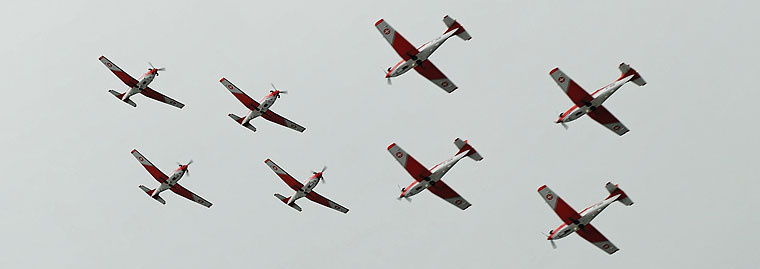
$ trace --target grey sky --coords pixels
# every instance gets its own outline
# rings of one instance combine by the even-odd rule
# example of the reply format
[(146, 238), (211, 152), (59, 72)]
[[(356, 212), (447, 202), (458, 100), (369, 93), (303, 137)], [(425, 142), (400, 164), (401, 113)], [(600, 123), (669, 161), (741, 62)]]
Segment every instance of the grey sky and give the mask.
[[(0, 267), (129, 268), (295, 268), (309, 265), (314, 268), (472, 268), (485, 266), (524, 268), (637, 267), (750, 268), (760, 262), (755, 246), (760, 218), (757, 212), (756, 122), (758, 45), (756, 1), (644, 1), (269, 1), (249, 4), (221, 1), (66, 1), (15, 1), (0, 11), (3, 94), (0, 116), (4, 127), (0, 146), (3, 150), (0, 224)], [(547, 74), (556, 65), (590, 92), (620, 76), (616, 66), (625, 60), (650, 83), (644, 87), (626, 85), (605, 104), (631, 131), (621, 138), (586, 117), (571, 123), (568, 131), (551, 122), (572, 104)], [(386, 85), (381, 71), (401, 60), (372, 25), (382, 17), (416, 46), (444, 32), (443, 15), (459, 20), (474, 38), (466, 42), (454, 37), (430, 58), (460, 89), (449, 95), (412, 71)], [(606, 181), (618, 182), (636, 204), (630, 207), (613, 203), (593, 224), (622, 250), (610, 257), (576, 235), (557, 241), (559, 249), (553, 250), (541, 234), (562, 223), (535, 191), (545, 183), (578, 210), (606, 197)], [(455, 137), (466, 139), (486, 158), (480, 163), (465, 158), (442, 179), (474, 205), (463, 212), (428, 192), (414, 196), (412, 204), (396, 200), (397, 186), (413, 181), (385, 150), (394, 141), (428, 167), (453, 155)], [(231, 121), (225, 114), (247, 111), (218, 81), (223, 75), (256, 100), (268, 93), (270, 81), (289, 94), (278, 100), (272, 110), (308, 128), (303, 134), (256, 118), (252, 123), (260, 130), (255, 134)], [(195, 160), (181, 184), (215, 204), (210, 210), (167, 192), (165, 207), (144, 195), (137, 185), (158, 185), (129, 153), (135, 147), (167, 174), (180, 162)], [(103, 54), (134, 77), (146, 71), (148, 61), (166, 69), (150, 86), (188, 105), (182, 110), (136, 95), (137, 110), (118, 101), (106, 90), (127, 88), (97, 60)], [(299, 213), (273, 198), (275, 192), (290, 195), (290, 189), (262, 162), (269, 157), (301, 181), (326, 164), (329, 168), (316, 191), (352, 210), (346, 216), (305, 200), (298, 202), (305, 210)]]

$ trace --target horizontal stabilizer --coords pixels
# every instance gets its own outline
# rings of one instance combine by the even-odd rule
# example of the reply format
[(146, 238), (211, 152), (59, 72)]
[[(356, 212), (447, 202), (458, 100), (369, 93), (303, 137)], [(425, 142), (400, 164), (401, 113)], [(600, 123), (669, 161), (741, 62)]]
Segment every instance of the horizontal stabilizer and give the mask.
[(228, 116), (240, 124), (249, 129), (255, 132), (256, 130), (256, 128), (249, 123), (242, 124), (244, 118), (238, 117), (237, 115), (233, 114), (228, 114)]
[(134, 107), (136, 107), (136, 103), (129, 99), (123, 100), (122, 99), (125, 93), (118, 93), (117, 91), (113, 90), (109, 90), (110, 93), (120, 100), (124, 101), (124, 102), (129, 104), (130, 105)]
[(629, 206), (633, 204), (632, 200), (627, 196), (627, 194), (620, 189), (617, 184), (612, 184), (611, 182), (607, 182), (605, 186), (606, 188), (610, 193), (609, 197), (607, 198), (612, 197), (619, 194), (620, 195), (617, 199), (617, 201), (621, 202), (627, 206)]
[(287, 204), (293, 208), (300, 212), (302, 211), (302, 208), (293, 202), (294, 203), (288, 204), (288, 200), (292, 197), (284, 197), (284, 196), (277, 193), (275, 193), (274, 196), (278, 199), (282, 201), (283, 203)]
[(468, 156), (474, 160), (479, 161), (483, 159), (483, 158), (472, 146), (468, 144), (466, 140), (462, 141), (460, 138), (456, 138), (454, 142), (457, 147), (459, 148), (459, 152), (457, 154), (464, 152), (469, 150), (469, 153), (466, 155)]
[(619, 68), (622, 73), (620, 79), (633, 75), (633, 77), (629, 80), (639, 86), (643, 86), (646, 85), (646, 82), (636, 70), (630, 67), (631, 66), (625, 63), (620, 63)]
[(139, 188), (142, 190), (152, 198), (163, 204), (166, 204), (165, 200), (159, 196), (157, 195), (153, 195), (153, 194), (155, 191), (155, 189), (151, 189), (146, 187), (143, 185), (139, 185)]

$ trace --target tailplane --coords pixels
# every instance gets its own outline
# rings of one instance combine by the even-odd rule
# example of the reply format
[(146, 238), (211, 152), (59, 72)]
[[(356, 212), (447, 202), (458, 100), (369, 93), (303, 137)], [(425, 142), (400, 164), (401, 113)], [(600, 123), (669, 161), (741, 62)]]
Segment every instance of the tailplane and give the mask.
[(456, 153), (458, 154), (466, 151), (470, 152), (466, 155), (468, 156), (474, 160), (479, 161), (483, 159), (483, 157), (470, 145), (469, 145), (467, 140), (462, 141), (460, 138), (456, 138), (454, 142), (457, 147), (459, 148), (459, 152)]
[(284, 203), (288, 204), (291, 207), (295, 209), (300, 212), (302, 211), (302, 208), (293, 202), (289, 204), (288, 203), (288, 202), (291, 197), (284, 197), (284, 196), (277, 193), (276, 193), (273, 195)]
[(632, 205), (633, 203), (632, 201), (623, 190), (619, 188), (617, 184), (612, 184), (611, 182), (607, 182), (605, 186), (606, 188), (610, 193), (609, 197), (607, 198), (612, 197), (619, 194), (620, 196), (616, 200), (628, 206)]
[(456, 31), (454, 34), (458, 36), (462, 39), (466, 41), (471, 39), (471, 37), (468, 32), (464, 29), (464, 27), (455, 20), (447, 15), (443, 18), (443, 21), (446, 25), (448, 28), (446, 32), (456, 29)]
[(229, 118), (230, 117), (237, 122), (247, 128), (255, 132), (256, 130), (256, 128), (249, 123), (242, 124), (242, 123), (244, 119), (234, 114), (228, 114)]
[(620, 78), (620, 79), (633, 75), (633, 77), (629, 80), (639, 86), (643, 86), (646, 85), (646, 82), (637, 71), (630, 67), (631, 66), (625, 63), (621, 63), (619, 66), (620, 71), (621, 70), (622, 74)]
[(155, 191), (155, 189), (150, 189), (142, 185), (139, 185), (140, 190), (141, 189), (152, 198), (163, 204), (166, 204), (165, 200), (158, 195), (153, 195), (153, 194)]
[(124, 101), (125, 102), (134, 107), (136, 107), (136, 103), (135, 103), (131, 100), (127, 98), (128, 99), (124, 100), (122, 99), (125, 93), (118, 93), (117, 91), (113, 90), (109, 90), (110, 93), (120, 100)]

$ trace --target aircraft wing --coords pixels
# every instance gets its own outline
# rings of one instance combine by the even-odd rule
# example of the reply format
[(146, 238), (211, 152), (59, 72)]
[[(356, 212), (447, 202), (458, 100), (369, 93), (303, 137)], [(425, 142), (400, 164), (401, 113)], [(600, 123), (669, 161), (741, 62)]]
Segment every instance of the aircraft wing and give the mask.
[(562, 220), (564, 222), (567, 224), (571, 224), (578, 221), (582, 217), (562, 199), (558, 196), (545, 185), (543, 185), (537, 190), (542, 197)]
[(439, 180), (429, 187), (428, 188), (431, 192), (445, 200), (450, 203), (463, 210), (464, 210), (471, 206), (471, 204), (458, 194), (441, 180)]
[(151, 87), (147, 87), (140, 92), (141, 93), (147, 97), (158, 101), (164, 103), (174, 106), (181, 109), (185, 105), (181, 103), (156, 91), (150, 88)]
[(222, 78), (220, 81), (241, 103), (249, 109), (253, 110), (257, 109), (260, 104), (251, 98), (241, 90), (238, 88), (225, 78)]
[(131, 87), (135, 87), (138, 83), (138, 81), (125, 72), (117, 66), (114, 64), (104, 56), (102, 56), (98, 59), (108, 68), (121, 80), (128, 86)]
[(146, 158), (135, 149), (134, 148), (131, 152), (133, 155), (144, 167), (158, 182), (163, 183), (169, 178), (162, 172), (157, 168)]
[(404, 150), (394, 143), (388, 147), (388, 150), (391, 154), (405, 169), (416, 181), (421, 182), (425, 181), (432, 173), (418, 162), (411, 156), (407, 154)]
[(276, 165), (272, 160), (268, 159), (264, 161), (283, 181), (295, 191), (298, 191), (302, 189), (303, 185), (291, 176), (285, 171), (277, 165)]
[(449, 93), (450, 93), (459, 88), (451, 81), (429, 60), (425, 60), (419, 65), (415, 66), (415, 70), (420, 74), (444, 90)]
[(350, 210), (324, 197), (313, 191), (310, 191), (306, 196), (308, 199), (317, 203), (344, 213), (346, 213)]
[(179, 195), (193, 201), (206, 207), (209, 207), (213, 204), (208, 201), (195, 194), (178, 184), (176, 184), (170, 188), (170, 190)]
[(267, 110), (266, 112), (262, 114), (262, 117), (268, 120), (286, 127), (290, 128), (299, 132), (301, 132), (305, 131), (305, 127), (304, 127), (281, 116), (270, 110)]
[(556, 68), (549, 72), (554, 80), (562, 89), (577, 106), (581, 107), (591, 103), (593, 99), (593, 97), (575, 82), (571, 79), (558, 68)]
[(399, 33), (386, 22), (382, 18), (374, 24), (383, 36), (398, 54), (406, 61), (417, 55), (420, 52)]
[(596, 246), (609, 254), (612, 254), (619, 250), (619, 249), (602, 235), (595, 227), (590, 224), (587, 224), (581, 229), (576, 232), (580, 236)]
[(600, 105), (594, 110), (587, 113), (590, 117), (596, 121), (617, 134), (621, 136), (629, 131), (626, 127), (607, 110), (604, 106)]

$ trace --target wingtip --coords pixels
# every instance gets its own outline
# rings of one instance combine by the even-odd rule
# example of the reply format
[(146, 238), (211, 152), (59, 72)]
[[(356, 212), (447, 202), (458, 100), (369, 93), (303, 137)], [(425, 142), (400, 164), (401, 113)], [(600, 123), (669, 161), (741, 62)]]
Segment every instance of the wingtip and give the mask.
[(223, 76), (220, 80), (220, 82), (222, 82), (226, 80), (225, 76), (224, 78)]
[(558, 70), (560, 69), (557, 67), (556, 67), (550, 71), (550, 74), (552, 74)]
[(548, 186), (544, 185), (543, 185), (537, 189), (539, 190), (537, 191), (540, 191)]
[(134, 153), (138, 150), (134, 149), (130, 152), (133, 153)]
[(396, 143), (394, 143), (390, 144), (387, 148), (389, 150), (395, 146), (396, 146)]
[(263, 162), (268, 163), (272, 160), (268, 158)]
[(380, 19), (375, 23), (375, 27), (376, 26), (385, 20), (381, 18), (382, 19)]
[(99, 60), (101, 60), (106, 57), (102, 55), (102, 56), (99, 57)]

